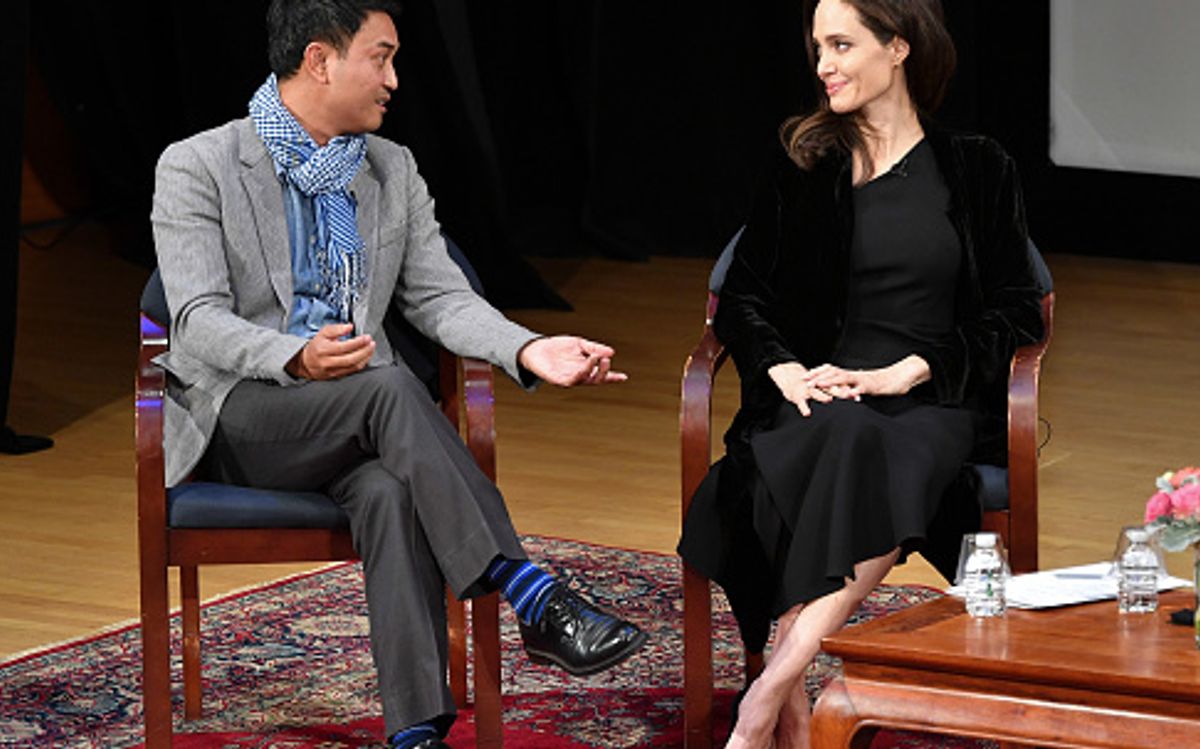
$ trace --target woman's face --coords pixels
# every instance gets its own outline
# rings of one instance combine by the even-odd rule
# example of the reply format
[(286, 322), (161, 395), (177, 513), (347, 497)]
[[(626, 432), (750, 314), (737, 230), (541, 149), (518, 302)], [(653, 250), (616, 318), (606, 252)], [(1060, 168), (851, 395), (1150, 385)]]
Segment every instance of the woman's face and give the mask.
[(813, 22), (813, 41), (817, 58), (816, 73), (823, 83), (832, 111), (842, 114), (868, 108), (876, 102), (898, 95), (907, 96), (902, 64), (910, 46), (898, 36), (885, 45), (862, 23), (857, 10), (842, 0), (820, 0), (815, 10)]

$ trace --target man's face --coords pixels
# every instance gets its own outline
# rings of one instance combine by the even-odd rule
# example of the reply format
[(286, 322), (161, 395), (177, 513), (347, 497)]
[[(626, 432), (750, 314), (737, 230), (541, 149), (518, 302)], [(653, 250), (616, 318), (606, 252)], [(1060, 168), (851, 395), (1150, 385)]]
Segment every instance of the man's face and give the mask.
[(327, 102), (328, 114), (337, 134), (357, 134), (373, 131), (380, 127), (391, 92), (395, 90), (397, 82), (393, 59), (399, 45), (396, 29), (390, 16), (381, 12), (370, 12), (343, 54), (332, 54), (328, 59), (329, 88)]

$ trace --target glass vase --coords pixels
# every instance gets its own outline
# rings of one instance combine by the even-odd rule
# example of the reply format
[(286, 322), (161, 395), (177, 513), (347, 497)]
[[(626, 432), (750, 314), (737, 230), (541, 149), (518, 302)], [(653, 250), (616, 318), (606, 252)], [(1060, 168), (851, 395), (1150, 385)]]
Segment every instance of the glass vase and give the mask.
[(1193, 617), (1196, 647), (1200, 650), (1200, 542), (1192, 544), (1193, 558), (1193, 568), (1194, 602)]

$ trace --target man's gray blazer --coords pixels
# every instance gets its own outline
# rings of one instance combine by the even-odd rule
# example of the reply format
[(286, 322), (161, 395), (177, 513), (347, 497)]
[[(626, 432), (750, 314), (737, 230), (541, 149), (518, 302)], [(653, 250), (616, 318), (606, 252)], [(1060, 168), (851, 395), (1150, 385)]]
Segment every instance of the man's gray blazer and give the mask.
[[(172, 376), (165, 411), (164, 439), (167, 484), (171, 487), (187, 477), (204, 453), (226, 395), (242, 379), (270, 380), (284, 387), (303, 385), (283, 369), (307, 340), (285, 332), (293, 297), (291, 252), (281, 185), (270, 157), (248, 117), (208, 131), (168, 147), (157, 165), (152, 220), (159, 265), (172, 320), (170, 351), (159, 360)], [(398, 359), (381, 327), (385, 312), (394, 303), (419, 331), (456, 354), (486, 359), (518, 379), (517, 352), (536, 334), (508, 320), (471, 290), (462, 272), (448, 256), (434, 216), (433, 203), (407, 149), (381, 138), (368, 136), (367, 156), (349, 188), (357, 204), (357, 225), (366, 247), (367, 288), (353, 310), (354, 332), (370, 334), (378, 344), (370, 366), (389, 365)]]

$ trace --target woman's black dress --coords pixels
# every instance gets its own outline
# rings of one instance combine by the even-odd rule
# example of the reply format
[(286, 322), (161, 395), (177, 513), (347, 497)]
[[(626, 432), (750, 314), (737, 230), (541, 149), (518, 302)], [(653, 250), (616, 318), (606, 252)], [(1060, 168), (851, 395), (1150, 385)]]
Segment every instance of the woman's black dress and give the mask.
[[(925, 385), (901, 397), (864, 397), (861, 402), (812, 403), (812, 416), (802, 417), (795, 405), (783, 400), (769, 428), (751, 437), (754, 474), (737, 478), (747, 484), (741, 496), (753, 507), (749, 515), (718, 504), (721, 461), (710, 472), (694, 497), (678, 550), (685, 560), (726, 587), (740, 622), (755, 608), (774, 619), (798, 603), (808, 602), (841, 588), (856, 563), (888, 553), (899, 545), (907, 552), (922, 541), (942, 497), (972, 451), (976, 420), (972, 408), (937, 406)], [(960, 240), (946, 214), (949, 195), (928, 143), (923, 140), (893, 169), (856, 189), (847, 323), (832, 362), (853, 369), (884, 367), (908, 356), (922, 344), (954, 335), (956, 281), (962, 260)], [(722, 541), (721, 523), (738, 525), (734, 549)], [(752, 649), (766, 633), (748, 635), (742, 631)], [(721, 575), (741, 577), (733, 587)]]

